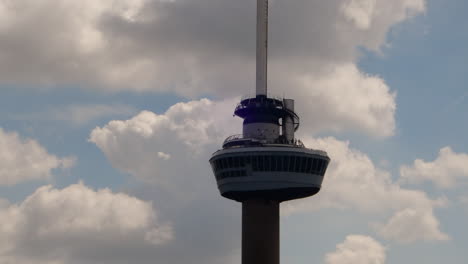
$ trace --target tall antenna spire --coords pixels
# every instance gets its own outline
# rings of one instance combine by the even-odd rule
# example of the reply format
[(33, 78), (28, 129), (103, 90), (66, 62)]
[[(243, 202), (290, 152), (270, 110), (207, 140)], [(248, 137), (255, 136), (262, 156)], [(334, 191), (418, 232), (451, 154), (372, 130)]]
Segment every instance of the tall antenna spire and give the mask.
[(267, 72), (268, 38), (268, 0), (257, 0), (257, 36), (256, 40), (257, 44), (256, 55), (256, 96), (262, 95), (267, 96)]

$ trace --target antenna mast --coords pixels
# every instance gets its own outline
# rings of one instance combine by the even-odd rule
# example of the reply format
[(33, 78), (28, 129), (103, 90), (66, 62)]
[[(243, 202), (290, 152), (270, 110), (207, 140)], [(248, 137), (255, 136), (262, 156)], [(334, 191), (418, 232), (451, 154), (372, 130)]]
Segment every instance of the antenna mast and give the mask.
[(256, 42), (257, 46), (256, 51), (256, 95), (259, 96), (260, 95), (267, 96), (267, 72), (268, 40), (268, 0), (257, 0), (257, 35)]

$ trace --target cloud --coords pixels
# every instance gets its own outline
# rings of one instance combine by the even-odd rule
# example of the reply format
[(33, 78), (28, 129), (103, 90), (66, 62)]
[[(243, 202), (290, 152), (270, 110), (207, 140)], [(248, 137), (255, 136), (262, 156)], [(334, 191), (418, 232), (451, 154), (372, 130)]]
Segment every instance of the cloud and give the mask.
[(423, 241), (445, 241), (449, 240), (449, 236), (446, 234), (439, 231), (439, 222), (432, 213), (431, 211), (411, 208), (407, 208), (396, 213), (385, 225), (381, 225), (377, 227), (379, 234), (385, 238), (395, 240), (401, 243), (410, 243), (422, 240)]
[[(4, 41), (0, 45), (0, 61), (8, 61), (0, 65), (0, 79), (5, 83), (51, 87), (69, 84), (115, 91), (127, 90), (136, 91), (167, 92), (193, 98), (202, 95), (212, 95), (218, 98), (250, 93), (254, 90), (255, 55), (255, 3), (250, 1), (204, 0), (149, 1), (145, 0), (73, 1), (47, 0), (39, 2), (31, 0), (0, 1), (0, 10), (3, 22), (0, 28), (0, 35)], [(298, 98), (301, 112), (311, 114), (305, 125), (318, 131), (352, 129), (365, 132), (377, 137), (393, 136), (394, 130), (395, 95), (380, 77), (367, 75), (358, 69), (359, 52), (357, 46), (378, 52), (386, 44), (386, 34), (392, 26), (425, 11), (425, 0), (335, 0), (325, 1), (292, 0), (271, 2), (270, 89), (273, 93), (284, 94)], [(346, 100), (338, 100), (332, 92), (347, 94)], [(317, 109), (324, 113), (323, 117), (317, 114)]]
[(76, 159), (71, 157), (60, 158), (54, 155), (48, 153), (46, 149), (35, 140), (21, 138), (16, 132), (7, 132), (0, 128), (0, 185), (13, 185), (27, 181), (36, 180), (49, 180), (52, 176), (52, 171), (55, 169), (66, 169), (72, 167), (74, 164)]
[(297, 100), (297, 109), (301, 117), (302, 130), (314, 133), (326, 131), (342, 132), (347, 131), (356, 131), (366, 133), (378, 138), (393, 136), (395, 129), (395, 117), (396, 105), (395, 101), (396, 93), (391, 92), (383, 79), (363, 73), (352, 63), (331, 68), (327, 71), (315, 76), (309, 75), (298, 76), (297, 83), (294, 87), (308, 87), (312, 89), (299, 89), (295, 91), (291, 91), (290, 95)]
[(337, 245), (336, 247), (336, 251), (327, 254), (325, 258), (325, 264), (352, 264), (356, 263), (365, 264), (386, 264), (386, 248), (377, 241), (371, 237), (367, 236), (357, 235), (350, 235), (346, 237), (344, 242)]
[(51, 186), (41, 187), (20, 203), (7, 206), (0, 208), (0, 261), (4, 263), (129, 263), (141, 253), (150, 252), (156, 247), (166, 244), (173, 236), (171, 224), (162, 224), (158, 221), (157, 214), (152, 207), (151, 203), (140, 200), (122, 193), (114, 193), (107, 189), (94, 191), (80, 183), (61, 189), (55, 189)]
[(95, 128), (91, 133), (89, 139), (102, 151), (113, 167), (132, 176), (140, 183), (130, 191), (134, 194), (147, 200), (168, 202), (158, 204), (162, 214), (173, 219), (173, 227), (179, 236), (168, 246), (155, 251), (159, 259), (171, 264), (187, 263), (202, 264), (215, 264), (228, 261), (239, 262), (240, 238), (240, 211), (239, 204), (220, 197), (208, 160), (212, 153), (220, 148), (225, 138), (240, 131), (241, 119), (231, 116), (239, 98), (215, 101), (204, 99), (175, 104), (162, 114), (144, 111), (127, 120), (115, 120), (102, 127)]
[(86, 124), (90, 122), (104, 118), (108, 118), (112, 117), (121, 116), (127, 117), (137, 113), (137, 110), (133, 107), (126, 105), (112, 104), (114, 105), (94, 104), (82, 105), (76, 104), (62, 107), (56, 107), (47, 109), (46, 111), (23, 114), (14, 114), (9, 116), (10, 119), (17, 120), (34, 120), (55, 121), (68, 122), (74, 125), (78, 126)]
[[(206, 98), (201, 100), (175, 104), (163, 114), (159, 115), (145, 110), (127, 121), (112, 121), (102, 128), (96, 128), (91, 132), (90, 141), (96, 144), (104, 153), (114, 167), (143, 181), (161, 184), (168, 188), (177, 189), (180, 184), (187, 185), (186, 178), (203, 168), (206, 172), (209, 167), (208, 160), (211, 151), (215, 151), (226, 137), (241, 129), (241, 120), (231, 116), (238, 99), (219, 101), (211, 101)], [(200, 163), (194, 162), (200, 160)]]
[(427, 162), (421, 159), (416, 159), (412, 166), (401, 166), (400, 171), (401, 176), (400, 181), (403, 183), (409, 183), (413, 184), (420, 183), (427, 181), (431, 182), (441, 188), (451, 188), (456, 186), (457, 181), (468, 177), (468, 154), (464, 153), (456, 153), (449, 147), (445, 147), (440, 150), (437, 158), (431, 162)]
[[(419, 240), (446, 240), (447, 235), (440, 231), (438, 221), (433, 212), (434, 208), (444, 206), (446, 201), (442, 198), (431, 200), (424, 191), (401, 188), (399, 184), (392, 181), (390, 173), (375, 166), (369, 157), (365, 154), (349, 147), (349, 143), (330, 137), (318, 139), (305, 138), (304, 142), (310, 147), (327, 151), (332, 160), (327, 171), (320, 193), (315, 197), (313, 202), (307, 199), (298, 200), (285, 204), (286, 213), (314, 211), (323, 208), (334, 208), (346, 210), (356, 210), (369, 215), (391, 216), (387, 224), (374, 225), (375, 230), (385, 238), (399, 242), (413, 242)], [(401, 229), (413, 229), (412, 237), (408, 239), (407, 232), (395, 232), (390, 235), (390, 230), (395, 230), (396, 225)], [(413, 228), (415, 216), (428, 224), (420, 225), (418, 229)], [(419, 213), (412, 217), (402, 217), (402, 212), (414, 212)], [(393, 224), (398, 220), (398, 225)]]
[[(0, 46), (0, 59), (10, 62), (7, 67), (1, 68), (1, 80), (17, 83), (29, 82), (53, 85), (64, 83), (74, 83), (87, 84), (115, 89), (125, 89), (171, 91), (175, 90), (180, 94), (198, 94), (213, 90), (228, 92), (230, 88), (248, 87), (238, 85), (254, 82), (244, 82), (239, 76), (252, 76), (253, 66), (255, 4), (246, 1), (184, 0), (173, 1), (123, 0), (98, 1), (86, 0), (80, 2), (52, 0), (41, 1), (25, 0), (12, 1), (2, 0), (0, 4), (1, 23), (0, 34), (5, 41)], [(382, 0), (349, 0), (315, 1), (293, 0), (286, 3), (278, 1), (271, 4), (272, 36), (272, 65), (282, 61), (281, 69), (285, 70), (294, 65), (296, 70), (315, 61), (322, 63), (354, 63), (357, 55), (356, 46), (362, 46), (375, 51), (385, 42), (385, 35), (390, 27), (425, 10), (425, 0), (398, 0), (389, 2)], [(283, 79), (289, 76), (282, 74)], [(308, 70), (314, 72), (317, 68)]]

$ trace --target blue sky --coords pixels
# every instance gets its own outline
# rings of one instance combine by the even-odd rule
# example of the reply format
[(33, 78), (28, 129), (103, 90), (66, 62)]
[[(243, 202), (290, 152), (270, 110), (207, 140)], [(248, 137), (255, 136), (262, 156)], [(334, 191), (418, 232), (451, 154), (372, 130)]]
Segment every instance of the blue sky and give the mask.
[[(238, 263), (240, 260), (240, 205), (220, 198), (207, 162), (224, 137), (240, 131), (240, 121), (231, 116), (237, 97), (253, 90), (253, 1), (177, 0), (169, 3), (156, 0), (85, 2), (80, 7), (69, 1), (48, 0), (39, 4), (29, 0), (0, 1), (0, 15), (4, 14), (6, 26), (0, 27), (0, 225), (13, 227), (8, 229), (0, 227), (0, 235), (13, 242), (10, 247), (0, 238), (0, 263), (114, 263), (120, 250), (135, 263)], [(465, 191), (468, 176), (468, 3), (462, 0), (399, 0), (391, 3), (382, 0), (272, 1), (270, 87), (295, 99), (304, 124), (300, 133), (308, 146), (328, 151), (334, 164), (319, 196), (283, 206), (282, 230), (282, 263), (465, 263), (467, 246), (468, 193)], [(67, 219), (79, 219), (74, 223), (94, 223), (89, 225), (62, 225), (67, 227), (54, 229)], [(451, 163), (438, 151), (449, 146), (452, 151), (446, 154), (457, 161)], [(342, 191), (362, 187), (361, 193)], [(23, 239), (32, 231), (32, 242)], [(364, 173), (362, 182), (352, 183)], [(355, 251), (355, 259), (344, 253)], [(440, 177), (453, 180), (447, 185)], [(413, 162), (422, 158), (422, 167)], [(116, 219), (118, 216), (132, 215), (129, 218)], [(375, 206), (365, 203), (375, 199)], [(75, 162), (67, 166), (68, 157)]]

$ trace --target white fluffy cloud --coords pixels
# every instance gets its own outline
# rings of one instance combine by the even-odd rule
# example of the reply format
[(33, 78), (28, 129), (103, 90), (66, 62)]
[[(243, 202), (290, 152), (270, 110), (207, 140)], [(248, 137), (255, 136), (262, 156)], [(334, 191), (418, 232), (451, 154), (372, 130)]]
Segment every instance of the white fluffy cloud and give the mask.
[[(332, 138), (313, 139), (309, 138), (304, 141), (308, 147), (326, 150), (330, 156), (332, 160), (327, 171), (321, 191), (312, 203), (309, 199), (298, 200), (285, 205), (289, 213), (300, 211), (316, 210), (322, 208), (356, 209), (364, 213), (374, 215), (393, 215), (387, 224), (379, 224), (375, 225), (377, 232), (384, 237), (399, 242), (413, 242), (419, 240), (447, 240), (447, 235), (440, 231), (438, 221), (433, 212), (434, 208), (445, 205), (445, 199), (432, 200), (422, 191), (402, 188), (392, 180), (389, 173), (375, 166), (368, 156), (361, 152), (349, 147), (349, 142), (345, 142)], [(422, 222), (428, 224), (420, 225), (418, 229), (413, 228), (416, 216)], [(398, 232), (403, 229), (413, 229), (413, 233)], [(418, 212), (418, 214), (407, 217), (407, 212)], [(398, 225), (394, 224), (398, 220)]]
[(449, 236), (439, 231), (439, 222), (430, 210), (423, 210), (416, 208), (408, 208), (398, 212), (384, 225), (379, 226), (378, 229), (379, 234), (385, 238), (395, 240), (402, 243), (411, 243), (419, 240), (428, 241), (436, 240), (441, 241), (445, 241), (449, 239)]
[(107, 189), (95, 191), (81, 184), (70, 185), (64, 189), (55, 189), (51, 186), (45, 186), (38, 189), (21, 203), (0, 207), (0, 262), (7, 263), (128, 263), (141, 252), (150, 251), (155, 247), (172, 240), (172, 230), (170, 224), (162, 224), (158, 222), (157, 215), (151, 204), (122, 193), (114, 193)]
[(167, 187), (178, 188), (178, 184), (187, 185), (186, 178), (196, 179), (193, 173), (198, 171), (202, 168), (209, 168), (208, 159), (210, 151), (215, 151), (226, 137), (241, 129), (240, 119), (232, 117), (232, 112), (238, 99), (214, 102), (207, 99), (202, 100), (176, 104), (171, 107), (163, 114), (159, 115), (148, 111), (144, 111), (129, 120), (123, 121), (111, 121), (104, 127), (94, 129), (90, 136), (90, 141), (96, 144), (104, 153), (113, 166), (142, 180), (149, 182), (158, 183)]
[(381, 245), (378, 241), (368, 236), (356, 235), (347, 236), (344, 242), (337, 245), (336, 251), (327, 254), (325, 258), (325, 264), (353, 264), (357, 263), (364, 264), (385, 264), (386, 260), (386, 251), (385, 247)]
[(31, 180), (46, 180), (52, 178), (52, 170), (57, 169), (63, 169), (70, 168), (75, 163), (75, 158), (68, 157), (66, 158), (60, 158), (54, 155), (48, 153), (46, 149), (35, 140), (21, 138), (16, 132), (7, 132), (0, 128), (0, 185), (12, 185)]
[(13, 120), (23, 120), (32, 121), (30, 120), (57, 121), (68, 122), (76, 126), (83, 125), (96, 120), (104, 118), (123, 117), (128, 117), (137, 113), (137, 110), (131, 106), (119, 104), (75, 104), (59, 107), (53, 107), (40, 112), (12, 114), (7, 115), (7, 118)]
[[(0, 60), (7, 63), (0, 63), (0, 78), (4, 83), (39, 84), (49, 87), (72, 83), (87, 87), (96, 87), (112, 90), (128, 90), (168, 92), (190, 97), (209, 94), (220, 97), (243, 94), (254, 91), (255, 1), (203, 0), (152, 1), (110, 0), (102, 1), (20, 0), (14, 1), (0, 0), (1, 27)], [(394, 129), (395, 95), (380, 77), (364, 74), (357, 68), (358, 46), (377, 51), (386, 43), (386, 34), (392, 26), (425, 11), (425, 0), (333, 0), (328, 1), (292, 0), (288, 1), (271, 1), (271, 26), (270, 87), (273, 92), (299, 98), (300, 112), (310, 114), (304, 125), (317, 131), (352, 129), (383, 137), (393, 135)], [(337, 100), (336, 94), (346, 94), (345, 100)]]
[[(48, 0), (39, 2), (31, 0), (0, 0), (1, 23), (0, 34), (5, 41), (0, 46), (0, 60), (11, 62), (1, 70), (1, 79), (10, 82), (29, 82), (49, 84), (76, 82), (105, 86), (111, 88), (153, 89), (167, 91), (175, 89), (182, 94), (197, 94), (214, 90), (223, 91), (246, 83), (245, 76), (252, 77), (253, 63), (255, 2), (219, 0), (200, 0), (156, 1), (140, 0), (72, 1)], [(353, 63), (357, 55), (356, 47), (360, 45), (376, 51), (385, 41), (385, 35), (391, 26), (425, 10), (425, 0), (344, 0), (322, 1), (291, 0), (287, 2), (277, 1), (271, 4), (273, 64), (283, 61), (281, 69), (285, 70), (294, 65), (296, 70), (314, 61), (322, 63)], [(280, 78), (290, 78), (285, 73)]]
[(384, 80), (375, 76), (370, 76), (361, 72), (354, 64), (347, 64), (336, 67), (332, 67), (327, 71), (322, 72), (318, 75), (312, 75), (310, 74), (297, 77), (295, 87), (310, 87), (310, 89), (302, 89), (292, 90), (288, 95), (297, 100), (297, 109), (301, 117), (303, 128), (302, 130), (313, 132), (330, 131), (340, 132), (344, 130), (359, 131), (370, 134), (376, 137), (386, 137), (394, 135), (395, 125), (395, 121), (394, 116), (396, 108), (395, 100), (396, 94), (390, 91)]
[(417, 158), (411, 166), (403, 166), (400, 168), (401, 182), (406, 183), (419, 183), (429, 181), (442, 188), (447, 188), (454, 187), (458, 179), (468, 178), (468, 154), (455, 152), (449, 147), (445, 147), (440, 150), (437, 158), (431, 162), (427, 162)]
[(157, 252), (158, 258), (169, 263), (215, 264), (227, 261), (227, 256), (239, 262), (240, 221), (238, 204), (220, 197), (208, 160), (211, 154), (220, 147), (226, 137), (241, 130), (241, 120), (231, 115), (238, 100), (216, 101), (202, 100), (176, 104), (162, 114), (156, 114), (145, 110), (129, 120), (113, 121), (102, 127), (94, 129), (90, 136), (90, 141), (96, 144), (115, 168), (131, 175), (145, 184), (133, 192), (144, 196), (146, 200), (165, 201), (160, 208), (162, 214), (170, 216), (174, 221), (174, 228), (179, 236), (167, 247)]

